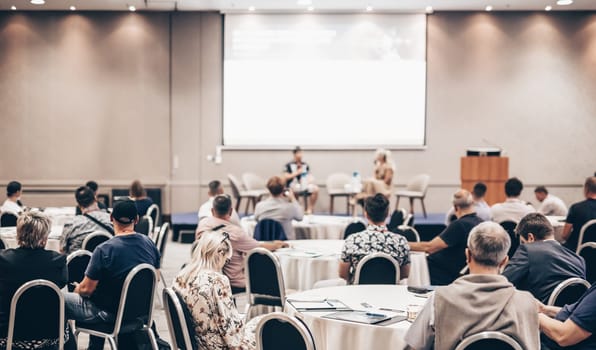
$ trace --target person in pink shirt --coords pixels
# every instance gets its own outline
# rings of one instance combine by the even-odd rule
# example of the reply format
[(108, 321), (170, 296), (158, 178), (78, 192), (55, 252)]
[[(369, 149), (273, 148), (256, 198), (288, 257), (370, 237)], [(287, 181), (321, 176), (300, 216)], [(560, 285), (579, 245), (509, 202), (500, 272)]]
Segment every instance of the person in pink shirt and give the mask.
[(233, 253), (231, 259), (223, 266), (223, 271), (230, 281), (233, 294), (240, 293), (245, 291), (246, 283), (244, 272), (244, 256), (251, 250), (258, 247), (262, 247), (272, 251), (284, 247), (288, 247), (287, 243), (280, 241), (264, 242), (260, 242), (251, 237), (240, 227), (232, 223), (230, 220), (232, 213), (232, 203), (229, 195), (218, 195), (213, 199), (212, 217), (206, 217), (200, 222), (196, 232), (196, 240), (198, 240), (203, 232), (222, 230), (228, 233), (231, 242)]

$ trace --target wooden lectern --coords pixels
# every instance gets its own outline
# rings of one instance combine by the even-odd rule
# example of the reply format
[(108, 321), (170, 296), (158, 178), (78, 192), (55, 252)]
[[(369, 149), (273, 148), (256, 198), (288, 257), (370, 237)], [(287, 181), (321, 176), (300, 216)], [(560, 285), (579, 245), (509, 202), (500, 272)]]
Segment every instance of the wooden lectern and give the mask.
[(487, 192), (485, 198), (486, 202), (490, 205), (504, 201), (506, 198), (504, 190), (504, 185), (509, 176), (509, 158), (497, 156), (468, 156), (461, 158), (461, 178), (462, 188), (472, 191), (474, 185), (478, 182), (484, 182), (487, 186)]

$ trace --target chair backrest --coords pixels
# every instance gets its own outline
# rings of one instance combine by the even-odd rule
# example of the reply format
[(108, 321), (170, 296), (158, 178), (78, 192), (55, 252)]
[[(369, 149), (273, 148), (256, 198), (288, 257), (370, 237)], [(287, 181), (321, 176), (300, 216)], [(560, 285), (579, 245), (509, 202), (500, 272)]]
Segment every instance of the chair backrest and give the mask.
[(589, 283), (596, 283), (596, 242), (588, 242), (579, 246), (579, 250), (578, 254), (584, 258), (586, 267), (586, 278)]
[(590, 283), (583, 279), (575, 277), (576, 278), (570, 278), (561, 282), (553, 291), (550, 296), (547, 304), (550, 306), (556, 306), (563, 307), (564, 305), (571, 304), (575, 303), (590, 287)]
[(96, 231), (86, 236), (82, 244), (81, 249), (86, 250), (90, 252), (93, 252), (97, 246), (108, 240), (113, 237), (109, 233), (102, 231)]
[(403, 225), (400, 226), (390, 231), (401, 235), (405, 237), (408, 242), (420, 242), (420, 236), (418, 232), (414, 227)]
[(315, 350), (314, 340), (310, 331), (306, 325), (299, 319), (280, 312), (274, 312), (263, 317), (259, 322), (256, 329), (257, 350)]
[(250, 304), (254, 305), (258, 304), (283, 307), (285, 300), (285, 290), (282, 272), (279, 262), (276, 256), (266, 249), (259, 247), (249, 251), (245, 259), (246, 289)]
[(131, 270), (124, 281), (121, 294), (119, 306), (117, 311), (113, 333), (118, 334), (123, 321), (128, 321), (135, 320), (143, 322), (143, 324), (149, 326), (152, 320), (153, 300), (157, 280), (155, 268), (148, 264), (140, 264)]
[(58, 287), (52, 282), (41, 279), (37, 279), (24, 284), (15, 292), (10, 305), (10, 313), (7, 340), (7, 350), (12, 349), (13, 342), (19, 341), (49, 339), (59, 339), (59, 349), (63, 349), (64, 343), (64, 330), (65, 326), (64, 305), (64, 300), (63, 295)]
[(240, 193), (243, 189), (243, 186), (239, 179), (234, 176), (235, 175), (229, 174), (227, 176), (229, 181), (230, 187), (231, 187), (233, 196), (237, 199), (240, 198)]
[(153, 229), (153, 222), (150, 216), (144, 216), (139, 219), (139, 220), (136, 226), (135, 227), (135, 231), (144, 235), (149, 236)]
[(394, 210), (390, 217), (389, 223), (387, 224), (387, 228), (390, 230), (396, 229), (398, 227), (405, 224), (404, 222), (408, 215), (407, 211), (403, 208), (399, 208), (399, 209)]
[(400, 270), (398, 262), (391, 256), (385, 253), (378, 252), (366, 256), (360, 260), (356, 268), (354, 280), (353, 284), (398, 284), (399, 282)]
[(147, 209), (146, 216), (149, 216), (152, 220), (153, 225), (153, 229), (154, 229), (159, 226), (160, 220), (160, 210), (157, 204), (153, 204)]
[(160, 261), (162, 261), (164, 255), (169, 233), (169, 223), (164, 223), (160, 228), (160, 230), (156, 238), (155, 243), (157, 248), (158, 248), (160, 255)]
[(76, 282), (78, 283), (82, 281), (85, 275), (85, 272), (90, 261), (92, 255), (90, 251), (85, 250), (81, 249), (83, 250), (78, 250), (68, 255), (66, 261), (68, 272), (68, 288), (71, 293), (74, 289), (72, 283)]
[(519, 246), (520, 244), (520, 240), (519, 236), (516, 232), (515, 230), (517, 225), (517, 223), (513, 221), (504, 221), (499, 223), (505, 230), (509, 235), (511, 240), (511, 245), (509, 250), (508, 253), (509, 258), (511, 258)]
[(0, 227), (12, 227), (16, 226), (16, 225), (18, 218), (15, 214), (9, 212), (5, 212), (5, 213), (0, 214)]
[(192, 350), (199, 349), (194, 334), (193, 323), (189, 321), (192, 321), (192, 315), (190, 320), (186, 317), (190, 316), (190, 311), (184, 301), (175, 291), (170, 288), (164, 288), (163, 292), (163, 299), (168, 325), (168, 327), (172, 341), (173, 348), (183, 350)]
[(425, 195), (427, 191), (430, 179), (430, 176), (426, 174), (419, 174), (411, 179), (408, 183), (406, 187), (407, 190), (409, 191), (422, 192), (424, 196)]
[(523, 350), (520, 344), (513, 338), (501, 332), (487, 331), (485, 332), (481, 332), (465, 338), (456, 346), (455, 350)]
[(285, 233), (282, 225), (277, 221), (270, 219), (262, 219), (256, 224), (254, 231), (254, 238), (259, 241), (285, 240), (287, 240), (287, 237)]
[(261, 190), (266, 189), (266, 182), (264, 179), (257, 175), (253, 173), (243, 173), (242, 176), (242, 180), (246, 189), (249, 190)]
[(327, 177), (326, 182), (327, 191), (345, 191), (347, 185), (351, 185), (352, 181), (352, 177), (345, 173), (333, 173)]
[(578, 245), (577, 252), (579, 252), (579, 246), (587, 242), (596, 242), (596, 219), (592, 219), (585, 223), (580, 230), (579, 236), (578, 239)]
[(361, 232), (365, 230), (366, 228), (365, 224), (359, 221), (355, 222), (353, 222), (349, 224), (346, 228), (344, 232), (344, 239), (355, 233)]

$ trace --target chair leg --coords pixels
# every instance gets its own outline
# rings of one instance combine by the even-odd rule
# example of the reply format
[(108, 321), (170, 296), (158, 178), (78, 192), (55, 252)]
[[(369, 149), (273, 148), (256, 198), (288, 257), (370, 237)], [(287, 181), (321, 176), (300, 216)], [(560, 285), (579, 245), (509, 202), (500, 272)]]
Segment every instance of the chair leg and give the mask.
[(334, 209), (334, 196), (330, 196), (330, 215), (333, 215)]
[(165, 290), (166, 287), (167, 289), (167, 284), (164, 277), (161, 269), (159, 269), (159, 274), (162, 284)]
[(248, 215), (249, 208), (252, 200), (250, 197), (247, 197), (247, 201), (245, 209), (245, 215)]
[(241, 202), (241, 197), (239, 197), (238, 199), (237, 197), (235, 208), (236, 212), (238, 212)]
[(113, 350), (117, 350), (118, 349), (117, 344), (114, 338), (110, 336), (108, 336), (107, 339), (111, 349)]
[(396, 203), (395, 210), (398, 210), (399, 209), (399, 205), (400, 197), (398, 194), (396, 197)]
[(427, 218), (427, 213), (425, 208), (424, 199), (424, 198), (419, 199), (421, 200), (421, 201), (423, 212), (424, 217)]
[(151, 344), (151, 346), (153, 350), (158, 350), (158, 347), (156, 339), (152, 329), (149, 327), (147, 327), (147, 331)]
[(414, 212), (414, 199), (413, 197), (409, 197), (410, 207), (410, 212), (413, 216)]

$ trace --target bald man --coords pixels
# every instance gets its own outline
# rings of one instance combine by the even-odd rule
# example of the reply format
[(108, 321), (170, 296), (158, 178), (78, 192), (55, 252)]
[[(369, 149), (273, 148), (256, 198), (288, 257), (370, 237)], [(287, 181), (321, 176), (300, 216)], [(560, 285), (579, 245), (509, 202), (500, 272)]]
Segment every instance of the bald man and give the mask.
[(466, 264), (465, 250), (467, 245), (468, 235), (472, 229), (483, 221), (477, 216), (473, 205), (474, 201), (473, 197), (469, 191), (461, 189), (454, 194), (452, 204), (457, 219), (448, 225), (443, 232), (432, 240), (428, 242), (410, 243), (410, 249), (413, 251), (421, 251), (429, 254), (428, 263), (431, 280), (431, 285), (446, 285), (450, 284), (459, 277), (459, 272), (463, 269)]

